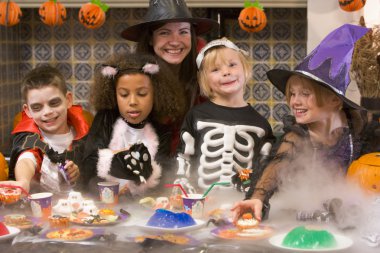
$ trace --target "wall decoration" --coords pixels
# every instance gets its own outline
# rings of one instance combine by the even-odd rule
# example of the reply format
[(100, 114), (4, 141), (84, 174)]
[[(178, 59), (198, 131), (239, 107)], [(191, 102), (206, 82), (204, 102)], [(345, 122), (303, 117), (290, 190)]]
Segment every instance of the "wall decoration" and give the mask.
[(338, 0), (340, 8), (345, 11), (350, 12), (357, 11), (364, 7), (366, 0)]
[(19, 23), (22, 15), (21, 9), (20, 9), (19, 5), (12, 1), (6, 0), (8, 1), (1, 2), (0, 5), (0, 25), (6, 26), (9, 27), (13, 26)]
[(238, 19), (240, 27), (244, 30), (248, 32), (258, 32), (262, 30), (266, 26), (267, 22), (267, 18), (263, 8), (260, 4), (258, 0), (257, 0), (253, 3), (252, 3), (248, 0), (246, 0), (244, 6), (246, 7), (241, 11)]
[(91, 2), (84, 4), (79, 11), (79, 21), (86, 27), (90, 29), (96, 29), (100, 27), (104, 24), (106, 17), (105, 13), (106, 13), (109, 8), (109, 6), (105, 4), (102, 3), (101, 0), (91, 0)]
[(50, 26), (62, 25), (65, 20), (66, 20), (67, 12), (66, 14), (66, 9), (63, 4), (56, 0), (49, 0), (45, 2), (44, 2), (39, 9), (39, 13), (41, 21), (46, 24)]

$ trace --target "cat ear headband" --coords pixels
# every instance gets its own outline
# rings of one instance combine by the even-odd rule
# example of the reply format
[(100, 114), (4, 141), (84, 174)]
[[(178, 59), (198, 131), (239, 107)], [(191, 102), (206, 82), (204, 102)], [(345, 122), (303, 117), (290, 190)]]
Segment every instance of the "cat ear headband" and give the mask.
[(148, 63), (146, 63), (141, 69), (133, 68), (120, 69), (114, 66), (108, 65), (103, 65), (101, 70), (101, 74), (105, 77), (109, 78), (113, 78), (121, 71), (131, 69), (131, 70), (134, 69), (143, 73), (152, 75), (157, 73), (159, 72), (159, 68), (158, 64)]

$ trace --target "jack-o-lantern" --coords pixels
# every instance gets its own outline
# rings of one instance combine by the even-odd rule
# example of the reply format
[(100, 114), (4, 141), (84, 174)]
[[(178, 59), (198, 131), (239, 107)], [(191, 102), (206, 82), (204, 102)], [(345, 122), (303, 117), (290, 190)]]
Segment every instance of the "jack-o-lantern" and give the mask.
[(349, 12), (351, 12), (359, 10), (365, 6), (366, 0), (337, 0), (339, 1), (339, 5), (342, 10)]
[(380, 193), (380, 152), (378, 153), (372, 153), (361, 156), (359, 159), (354, 161), (350, 166), (348, 170), (347, 175), (348, 180), (352, 181), (356, 183), (363, 189), (366, 191), (374, 193)]
[(79, 11), (79, 21), (86, 27), (92, 29), (96, 29), (100, 27), (104, 24), (106, 16), (105, 14), (109, 7), (105, 4), (101, 3), (101, 1), (99, 0), (91, 0), (91, 2), (89, 3), (84, 4)]
[(8, 179), (8, 165), (6, 160), (5, 159), (5, 158), (1, 152), (0, 155), (0, 181), (4, 181)]
[(13, 2), (8, 0), (8, 1), (0, 3), (0, 25), (1, 25), (9, 27), (13, 26), (19, 23), (22, 15), (21, 9), (20, 9), (19, 5)]
[(67, 13), (66, 12), (66, 8), (61, 3), (56, 0), (50, 0), (44, 3), (43, 3), (39, 9), (39, 13), (41, 21), (49, 26), (62, 25), (64, 21), (66, 18)]
[(245, 1), (245, 8), (241, 11), (239, 16), (238, 19), (240, 27), (244, 30), (248, 32), (258, 32), (265, 28), (265, 27), (267, 23), (267, 18), (262, 6), (261, 6), (257, 0), (253, 3), (252, 3), (248, 0), (249, 1)]

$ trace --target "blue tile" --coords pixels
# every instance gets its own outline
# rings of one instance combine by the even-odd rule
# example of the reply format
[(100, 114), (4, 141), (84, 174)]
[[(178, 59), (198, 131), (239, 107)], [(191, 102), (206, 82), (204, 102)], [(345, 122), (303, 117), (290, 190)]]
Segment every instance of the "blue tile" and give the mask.
[(234, 40), (243, 40), (247, 39), (250, 35), (249, 33), (241, 29), (237, 21), (232, 24), (232, 29), (231, 33)]
[(296, 20), (305, 20), (306, 22), (307, 16), (307, 9), (305, 8), (296, 8), (294, 9), (293, 10), (293, 15)]
[(307, 23), (305, 22), (298, 22), (300, 23), (295, 23), (293, 26), (294, 33), (293, 35), (295, 40), (299, 40), (304, 41), (306, 40), (307, 28)]
[(110, 15), (114, 20), (119, 21), (125, 21), (129, 19), (131, 14), (129, 13), (133, 10), (132, 9), (120, 8), (112, 8), (107, 12), (110, 12)]
[(22, 43), (20, 46), (21, 59), (24, 61), (29, 60), (31, 60), (33, 53), (32, 47), (31, 44)]
[(130, 26), (125, 22), (121, 23), (115, 23), (111, 29), (112, 29), (113, 37), (118, 40), (125, 40), (125, 39), (121, 37), (121, 35), (122, 31), (123, 31), (128, 27)]
[(57, 43), (54, 47), (54, 55), (56, 59), (61, 61), (64, 60), (69, 60), (71, 57), (71, 45), (67, 43)]
[(74, 74), (76, 79), (80, 81), (84, 81), (91, 80), (93, 73), (92, 68), (89, 64), (85, 63), (78, 63), (80, 64), (75, 64), (74, 69)]
[(88, 60), (91, 56), (91, 46), (87, 43), (78, 43), (74, 45), (74, 57), (78, 60)]
[(273, 56), (276, 61), (285, 61), (289, 60), (292, 54), (291, 48), (289, 44), (285, 43), (276, 43), (273, 48)]
[(285, 101), (285, 95), (280, 91), (272, 84), (271, 83), (272, 89), (272, 96), (275, 101), (277, 101), (281, 102)]
[(74, 30), (75, 32), (73, 34), (75, 39), (79, 41), (84, 41), (89, 39), (91, 35), (91, 31), (90, 30), (86, 28), (81, 24), (77, 21), (76, 21), (74, 25)]
[(51, 59), (52, 55), (52, 51), (51, 46), (47, 43), (40, 43), (36, 45), (35, 48), (34, 52), (36, 60), (43, 61), (48, 61)]
[(72, 67), (71, 63), (65, 62), (61, 62), (57, 64), (56, 67), (64, 76), (66, 80), (70, 79), (71, 78), (73, 74)]
[(59, 41), (66, 41), (70, 39), (71, 38), (71, 34), (72, 30), (71, 31), (70, 23), (66, 21), (60, 26), (54, 26), (54, 38)]
[(258, 61), (262, 61), (269, 60), (271, 53), (271, 49), (269, 45), (265, 43), (256, 43), (252, 48), (252, 56), (254, 60)]
[(29, 8), (22, 8), (22, 13), (21, 22), (27, 22), (31, 21), (32, 17), (32, 15), (33, 9)]
[(96, 59), (100, 61), (104, 61), (108, 59), (109, 58), (111, 54), (111, 50), (109, 45), (105, 43), (96, 43), (94, 47), (94, 54), (93, 54)]
[(20, 37), (22, 41), (24, 41), (31, 40), (33, 35), (33, 30), (31, 26), (27, 23), (21, 23), (20, 26)]
[(125, 53), (127, 52), (131, 52), (131, 48), (129, 44), (125, 41), (126, 42), (119, 43), (115, 43), (115, 44), (113, 48), (113, 52), (119, 54)]
[(302, 43), (298, 43), (294, 45), (293, 46), (293, 56), (297, 61), (298, 62), (302, 61), (303, 59), (306, 55), (306, 44)]
[(244, 42), (235, 42), (236, 45), (240, 48), (248, 52), (249, 54), (250, 48), (250, 47), (248, 43)]
[(267, 119), (269, 119), (271, 110), (270, 109), (269, 105), (265, 103), (255, 103), (253, 106), (255, 110), (259, 113), (264, 117)]
[(263, 64), (259, 63), (261, 64), (254, 64), (253, 69), (253, 79), (256, 81), (263, 81), (267, 80), (266, 72), (270, 69), (268, 65), (267, 64)]
[(141, 21), (137, 23), (140, 23), (147, 12), (147, 8), (137, 8), (132, 11), (133, 17), (134, 19), (139, 20)]
[(260, 82), (262, 83), (257, 83), (253, 86), (252, 91), (252, 95), (255, 100), (260, 101), (264, 101), (269, 99), (270, 97), (270, 88), (266, 83)]
[(88, 82), (83, 82), (85, 83), (80, 82), (75, 85), (75, 99), (82, 100), (88, 100), (90, 92), (90, 86)]
[(260, 41), (264, 41), (270, 38), (271, 34), (271, 30), (270, 23), (267, 23), (266, 27), (262, 30), (258, 32), (253, 33), (252, 35), (255, 40)]
[(38, 23), (37, 25), (36, 23), (34, 34), (35, 39), (39, 41), (46, 41), (51, 39), (52, 35), (51, 28), (42, 23)]
[(22, 62), (19, 64), (20, 74), (22, 77), (26, 75), (27, 73), (33, 69), (33, 67), (31, 63), (23, 62)]
[(287, 40), (290, 38), (291, 34), (291, 28), (289, 23), (279, 22), (277, 22), (273, 24), (272, 31), (272, 35), (274, 39), (279, 41), (283, 40)]
[(93, 37), (98, 41), (105, 41), (109, 39), (111, 35), (110, 36), (110, 31), (108, 26), (105, 24), (99, 28), (94, 30)]
[(276, 103), (273, 108), (273, 115), (272, 115), (275, 120), (281, 122), (284, 117), (285, 116), (290, 114), (290, 111), (288, 106), (284, 103)]
[(291, 9), (287, 8), (273, 8), (272, 12), (273, 18), (274, 19), (288, 19), (290, 18), (292, 13)]

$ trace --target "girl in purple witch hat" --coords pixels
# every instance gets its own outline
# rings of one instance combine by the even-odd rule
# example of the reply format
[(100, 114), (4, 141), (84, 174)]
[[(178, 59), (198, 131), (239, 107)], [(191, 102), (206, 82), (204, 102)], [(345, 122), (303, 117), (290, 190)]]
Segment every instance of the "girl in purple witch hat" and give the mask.
[[(373, 130), (380, 127), (378, 123), (368, 123), (365, 109), (355, 103), (345, 96), (346, 89), (350, 81), (349, 74), (353, 49), (356, 41), (360, 39), (369, 29), (352, 25), (344, 25), (331, 33), (298, 65), (294, 71), (275, 69), (267, 73), (269, 79), (285, 96), (293, 115), (284, 117), (284, 135), (275, 149), (273, 158), (266, 168), (256, 187), (251, 189), (246, 200), (236, 203), (232, 209), (236, 221), (241, 214), (248, 211), (254, 213), (256, 219), (261, 220), (264, 211), (269, 208), (269, 199), (276, 191), (295, 183), (297, 177), (306, 182), (311, 179), (308, 187), (314, 183), (324, 182), (322, 176), (326, 174), (327, 188), (333, 178), (344, 176), (350, 164), (362, 154), (370, 152), (379, 151), (380, 138), (376, 136)], [(307, 175), (303, 177), (299, 175)]]

